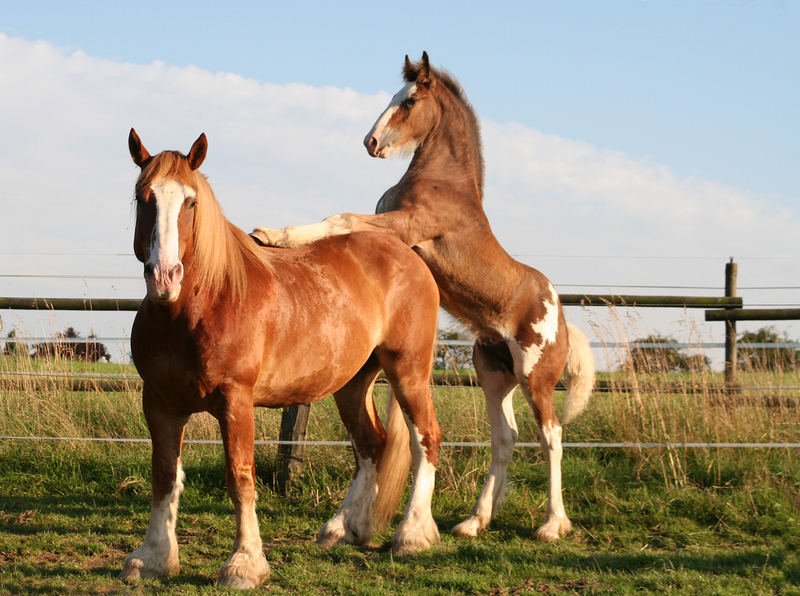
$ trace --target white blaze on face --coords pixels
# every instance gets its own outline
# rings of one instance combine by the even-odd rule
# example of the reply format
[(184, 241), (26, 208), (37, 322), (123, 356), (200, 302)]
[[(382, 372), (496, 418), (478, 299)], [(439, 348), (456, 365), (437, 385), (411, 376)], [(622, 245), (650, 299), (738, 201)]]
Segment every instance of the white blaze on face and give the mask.
[(529, 375), (541, 357), (545, 347), (550, 343), (555, 342), (558, 330), (559, 320), (558, 297), (552, 285), (548, 281), (547, 292), (544, 302), (545, 310), (544, 316), (531, 324), (532, 330), (541, 338), (540, 343), (533, 344), (523, 349), (523, 372), (526, 377)]
[(153, 184), (151, 188), (156, 200), (156, 224), (151, 241), (150, 256), (147, 261), (166, 271), (180, 261), (179, 254), (178, 217), (182, 205), (186, 198), (195, 196), (194, 190), (173, 180), (166, 180)]
[(398, 134), (387, 127), (388, 122), (403, 103), (416, 92), (417, 86), (413, 82), (407, 84), (399, 91), (394, 96), (384, 111), (380, 115), (367, 135), (367, 139), (374, 137), (378, 140), (378, 151), (377, 155), (381, 157), (388, 157), (394, 153), (402, 151), (405, 152), (409, 148), (393, 147), (392, 144)]

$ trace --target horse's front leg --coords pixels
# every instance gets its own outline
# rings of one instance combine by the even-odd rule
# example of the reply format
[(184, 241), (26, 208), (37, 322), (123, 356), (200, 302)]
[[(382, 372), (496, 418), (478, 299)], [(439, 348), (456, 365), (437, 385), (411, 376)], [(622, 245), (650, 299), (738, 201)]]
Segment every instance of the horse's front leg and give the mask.
[(181, 466), (180, 457), (184, 427), (187, 419), (166, 412), (154, 405), (146, 385), (143, 395), (144, 411), (152, 441), (152, 500), (150, 521), (144, 541), (140, 547), (127, 557), (119, 577), (126, 580), (134, 580), (178, 573), (180, 569), (177, 541), (175, 531), (179, 498), (183, 490), (184, 473)]
[(251, 235), (264, 245), (287, 248), (308, 244), (327, 237), (347, 234), (353, 231), (356, 217), (354, 214), (345, 213), (332, 216), (318, 223), (299, 226), (291, 226), (280, 229), (274, 229), (263, 227), (256, 227)]
[(220, 425), (226, 457), (226, 481), (229, 494), (235, 507), (236, 523), (236, 535), (232, 554), (220, 570), (219, 582), (230, 588), (253, 588), (258, 586), (269, 576), (270, 568), (262, 549), (262, 543), (255, 508), (256, 495), (255, 486), (254, 443), (254, 411), (252, 399), (248, 391), (239, 390), (229, 392), (222, 412), (217, 415)]
[(396, 236), (407, 245), (412, 246), (438, 235), (441, 227), (438, 221), (431, 223), (420, 223), (416, 221), (417, 215), (413, 209), (392, 211), (370, 215), (365, 214), (343, 213), (331, 216), (320, 222), (301, 226), (292, 226), (280, 229), (261, 227), (255, 228), (251, 235), (264, 245), (287, 248), (308, 244), (328, 237), (366, 231), (390, 233)]

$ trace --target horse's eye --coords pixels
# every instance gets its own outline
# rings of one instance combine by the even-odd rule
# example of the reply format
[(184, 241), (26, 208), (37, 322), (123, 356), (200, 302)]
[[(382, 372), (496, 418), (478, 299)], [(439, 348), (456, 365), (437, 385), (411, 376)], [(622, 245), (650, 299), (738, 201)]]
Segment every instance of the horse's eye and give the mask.
[(405, 103), (408, 108), (410, 108), (414, 106), (416, 102), (416, 99), (412, 98), (408, 98)]
[(190, 209), (192, 209), (196, 206), (197, 200), (196, 198), (192, 198), (188, 199), (187, 207)]

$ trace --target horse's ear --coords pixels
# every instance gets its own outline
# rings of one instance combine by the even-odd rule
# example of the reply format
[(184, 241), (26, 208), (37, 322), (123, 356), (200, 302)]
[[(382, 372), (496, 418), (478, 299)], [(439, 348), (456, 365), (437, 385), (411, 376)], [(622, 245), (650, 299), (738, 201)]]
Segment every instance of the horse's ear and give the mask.
[(408, 55), (405, 55), (405, 60), (403, 70), (403, 77), (406, 82), (413, 82), (416, 80), (417, 72), (415, 67), (410, 60)]
[(134, 163), (142, 169), (151, 156), (142, 143), (140, 138), (136, 132), (135, 129), (131, 128), (128, 140), (129, 150)]
[(417, 73), (417, 77), (416, 82), (425, 86), (426, 87), (430, 87), (431, 81), (429, 60), (427, 52), (423, 50), (422, 58), (418, 66)]
[(205, 133), (202, 133), (194, 143), (188, 155), (188, 159), (189, 165), (192, 170), (197, 170), (201, 165), (206, 157), (207, 147), (207, 139)]

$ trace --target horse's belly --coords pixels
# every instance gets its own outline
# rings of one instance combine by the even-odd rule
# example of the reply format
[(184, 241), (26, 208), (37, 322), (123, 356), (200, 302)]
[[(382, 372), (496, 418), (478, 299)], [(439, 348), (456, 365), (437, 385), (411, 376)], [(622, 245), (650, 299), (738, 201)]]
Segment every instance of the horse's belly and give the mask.
[(341, 333), (339, 338), (328, 343), (324, 341), (304, 342), (300, 346), (269, 356), (263, 367), (254, 387), (254, 401), (258, 406), (277, 407), (301, 403), (309, 403), (324, 398), (344, 386), (360, 369), (366, 362), (375, 347), (375, 343), (369, 337), (355, 338), (345, 333)]

